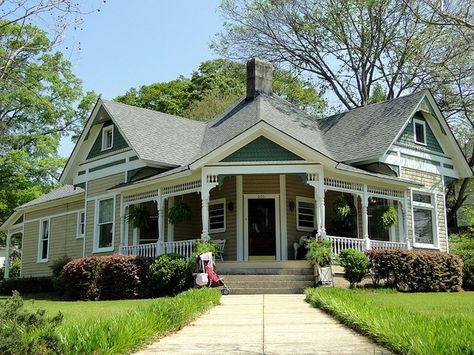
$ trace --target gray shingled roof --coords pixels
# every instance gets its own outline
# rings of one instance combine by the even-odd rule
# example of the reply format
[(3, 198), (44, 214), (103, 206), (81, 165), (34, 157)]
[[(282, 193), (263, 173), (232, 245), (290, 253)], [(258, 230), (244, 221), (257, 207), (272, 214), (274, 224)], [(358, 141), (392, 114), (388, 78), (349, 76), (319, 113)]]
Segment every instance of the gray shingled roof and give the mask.
[(50, 202), (56, 200), (77, 195), (84, 193), (83, 189), (79, 187), (75, 187), (72, 185), (65, 185), (58, 188), (46, 194), (39, 197), (20, 206), (16, 209), (21, 209), (41, 204), (46, 202)]
[(199, 151), (203, 137), (206, 123), (167, 114), (155, 111), (106, 100), (102, 100), (106, 109), (125, 136), (125, 138), (131, 145), (141, 159), (178, 166), (187, 164)]
[(376, 156), (381, 156), (391, 144), (419, 104), (428, 90), (422, 90), (422, 91), (406, 96), (383, 102), (355, 109), (328, 117), (319, 121), (319, 127), (324, 137), (326, 145), (334, 160), (341, 162), (359, 161)]

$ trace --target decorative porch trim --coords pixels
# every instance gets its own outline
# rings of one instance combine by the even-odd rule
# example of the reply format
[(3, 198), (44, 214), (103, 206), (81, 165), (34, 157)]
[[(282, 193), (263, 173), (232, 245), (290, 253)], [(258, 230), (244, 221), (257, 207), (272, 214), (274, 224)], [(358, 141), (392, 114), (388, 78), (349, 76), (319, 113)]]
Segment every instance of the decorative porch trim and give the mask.
[(196, 192), (200, 190), (202, 184), (200, 179), (195, 181), (193, 181), (180, 184), (166, 187), (163, 187), (163, 197), (166, 198), (173, 196), (187, 194), (187, 193)]
[(327, 189), (336, 188), (342, 190), (353, 193), (356, 192), (362, 192), (363, 190), (363, 185), (361, 184), (346, 181), (337, 179), (330, 178), (326, 178), (324, 179), (325, 189)]
[(159, 189), (154, 189), (156, 190), (151, 190), (146, 192), (140, 193), (135, 194), (123, 197), (123, 203), (126, 204), (134, 203), (139, 202), (143, 202), (147, 200), (155, 200), (159, 195)]

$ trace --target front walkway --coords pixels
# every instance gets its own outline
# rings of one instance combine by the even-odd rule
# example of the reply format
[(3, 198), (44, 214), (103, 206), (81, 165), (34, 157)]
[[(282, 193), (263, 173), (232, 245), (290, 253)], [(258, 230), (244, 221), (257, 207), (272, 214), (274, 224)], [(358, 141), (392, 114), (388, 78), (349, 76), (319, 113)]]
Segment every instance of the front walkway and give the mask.
[(312, 307), (304, 301), (304, 295), (231, 295), (221, 297), (221, 305), (217, 306), (191, 324), (180, 331), (165, 338), (153, 344), (138, 354), (218, 354), (222, 353), (263, 354), (390, 354), (387, 350), (380, 347), (368, 339), (352, 331), (318, 309)]

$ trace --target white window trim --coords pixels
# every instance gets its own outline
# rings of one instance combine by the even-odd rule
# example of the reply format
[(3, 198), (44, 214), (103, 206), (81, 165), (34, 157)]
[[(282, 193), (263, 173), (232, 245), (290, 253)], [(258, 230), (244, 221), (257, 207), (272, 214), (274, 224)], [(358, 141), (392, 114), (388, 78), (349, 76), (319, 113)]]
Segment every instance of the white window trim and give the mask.
[[(77, 212), (77, 226), (76, 239), (80, 239), (84, 238), (86, 225), (86, 217), (85, 210), (82, 210)], [(81, 218), (81, 214), (84, 214), (84, 233), (81, 234), (80, 231)]]
[(226, 230), (226, 200), (225, 198), (221, 198), (221, 199), (210, 200), (209, 203), (209, 207), (213, 205), (219, 204), (223, 204), (224, 216), (224, 224), (223, 228), (215, 229), (211, 229), (210, 218), (210, 211), (209, 214), (208, 218), (209, 220), (209, 234), (224, 233)]
[[(93, 253), (98, 253), (109, 252), (114, 251), (115, 231), (115, 215), (116, 199), (116, 195), (109, 195), (107, 196), (102, 196), (99, 198), (95, 199), (94, 223), (94, 228), (93, 249)], [(98, 226), (99, 216), (99, 209), (100, 201), (106, 200), (113, 199), (113, 208), (112, 231), (112, 243), (111, 247), (99, 248), (99, 230)]]
[[(112, 149), (113, 147), (114, 134), (113, 125), (112, 125), (102, 128), (102, 139), (101, 150), (104, 151)], [(111, 137), (112, 137), (111, 141), (111, 145), (110, 147), (106, 147), (106, 133), (110, 131), (111, 133)]]
[[(416, 119), (414, 117), (413, 122), (414, 140), (416, 144), (421, 144), (419, 145), (427, 146), (426, 126), (426, 122), (422, 120)], [(424, 142), (421, 142), (417, 140), (416, 131), (416, 124), (419, 124), (423, 126)]]
[[(413, 247), (417, 248), (430, 249), (434, 249), (439, 250), (438, 222), (437, 213), (437, 205), (436, 194), (429, 191), (412, 189), (411, 198), (412, 225)], [(433, 244), (421, 243), (417, 243), (415, 235), (415, 223), (414, 210), (415, 208), (420, 209), (430, 210), (432, 216)], [(431, 203), (426, 203), (414, 201), (413, 196), (415, 194), (420, 194), (429, 195), (431, 198)]]
[[(317, 229), (316, 212), (316, 203), (314, 199), (300, 196), (296, 196), (296, 204), (295, 208), (296, 216), (296, 230), (299, 231), (311, 232)], [(299, 224), (299, 202), (303, 202), (307, 203), (315, 205), (314, 206), (313, 227), (314, 228), (306, 227), (300, 227)]]
[[(49, 256), (49, 252), (51, 236), (51, 218), (47, 217), (49, 218), (43, 218), (39, 220), (39, 229), (38, 238), (37, 259), (37, 263), (44, 263), (48, 262)], [(42, 240), (43, 242), (42, 233), (42, 226), (44, 221), (48, 221), (48, 236), (47, 253), (47, 257), (44, 259), (41, 258), (42, 252)]]

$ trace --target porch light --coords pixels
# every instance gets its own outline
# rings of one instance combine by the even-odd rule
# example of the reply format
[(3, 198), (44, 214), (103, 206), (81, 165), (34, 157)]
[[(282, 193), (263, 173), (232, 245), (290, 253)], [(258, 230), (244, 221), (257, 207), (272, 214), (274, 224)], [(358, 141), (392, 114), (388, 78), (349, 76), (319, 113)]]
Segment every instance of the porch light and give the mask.
[(233, 212), (234, 208), (234, 203), (232, 202), (228, 202), (227, 207), (227, 208), (229, 212)]

